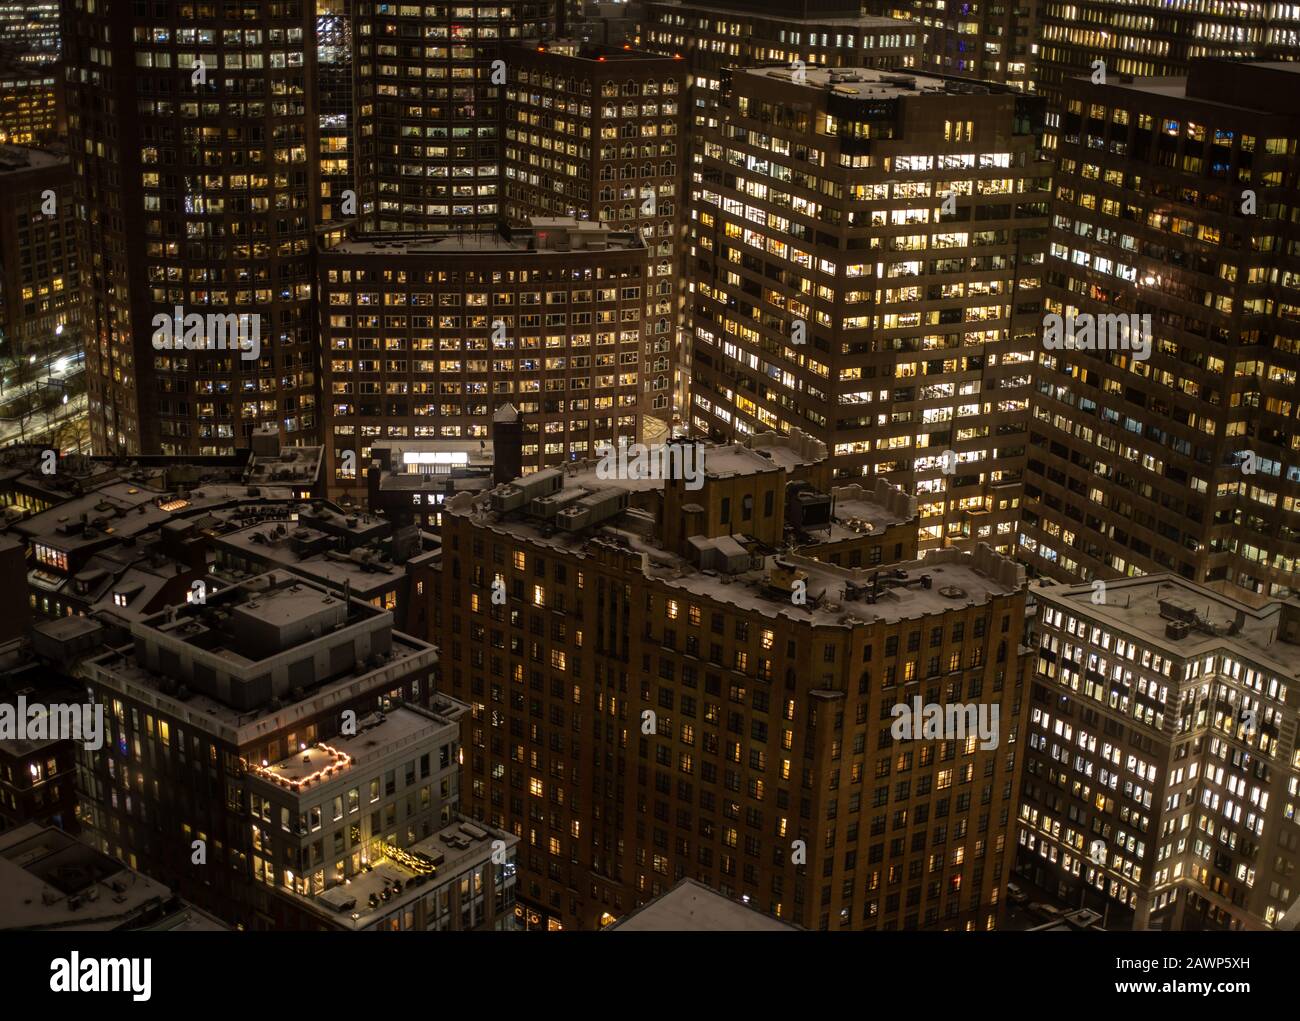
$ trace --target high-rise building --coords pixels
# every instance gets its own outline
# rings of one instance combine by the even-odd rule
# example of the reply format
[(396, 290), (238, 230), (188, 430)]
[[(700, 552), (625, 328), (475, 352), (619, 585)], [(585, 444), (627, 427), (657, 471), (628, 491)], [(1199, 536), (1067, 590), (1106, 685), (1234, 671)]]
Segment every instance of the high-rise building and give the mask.
[(1168, 574), (1094, 584), (1033, 588), (1038, 609), (1036, 662), (1022, 742), (1026, 745), (1019, 820), (1017, 869), (1062, 900), (1106, 913), (1109, 928), (1264, 928), (1274, 926), (1300, 895), (1295, 866), (1300, 830), (1296, 826), (1300, 772), (1295, 723), (1300, 687), (1296, 666), (1300, 634), (1300, 603), (1273, 601), (1257, 607)]
[[(84, 215), (86, 351), (91, 436), (97, 452), (216, 454), (233, 451), (262, 423), (282, 428), (290, 444), (309, 442), (317, 435), (317, 359), (312, 341), (313, 217), (319, 194), (315, 7), (300, 0), (268, 6), (248, 0), (218, 6), (187, 1), (171, 5), (115, 4), (70, 6), (64, 43), (70, 147)], [(238, 350), (169, 346), (157, 323), (202, 315), (199, 342), (219, 344), (218, 325), (237, 317), (248, 338), (256, 328), (260, 338)]]
[(920, 502), (923, 547), (981, 540), (1009, 553), (1018, 519), (1032, 359), (1042, 321), (1039, 301), (1050, 170), (1039, 154), (1042, 101), (1004, 86), (861, 69), (743, 69), (732, 74), (720, 123), (703, 131), (693, 170), (689, 274), (692, 293), (691, 425), (702, 435), (739, 438), (764, 430), (806, 429), (828, 445), (837, 479), (884, 477), (915, 492)]
[(667, 424), (674, 415), (673, 396), (677, 388), (677, 328), (685, 296), (680, 260), (684, 208), (683, 171), (687, 156), (684, 109), (686, 69), (682, 60), (636, 51), (629, 46), (612, 47), (550, 40), (545, 45), (506, 47), (507, 84), (504, 90), (504, 173), (501, 201), (509, 223), (526, 225), (531, 216), (572, 216), (642, 233), (646, 247), (645, 314), (649, 327), (646, 387), (650, 391), (649, 412)]
[(1061, 111), (1069, 78), (1093, 75), (1100, 60), (1109, 81), (1121, 75), (1155, 78), (1186, 75), (1195, 59), (1210, 57), (1256, 60), (1295, 59), (1300, 56), (1300, 10), (1292, 5), (1249, 2), (1234, 6), (1207, 5), (1179, 0), (1140, 0), (1136, 3), (1119, 0), (1038, 0), (1039, 27), (1038, 88), (1048, 99), (1053, 116)]
[(66, 127), (60, 110), (59, 93), (61, 86), (57, 71), (48, 67), (34, 66), (12, 61), (0, 55), (0, 144), (23, 146), (38, 146), (54, 143)]
[[(471, 704), (465, 750), (467, 813), (520, 836), (520, 900), (530, 925), (593, 928), (610, 923), (687, 877), (784, 920), (821, 929), (988, 928), (996, 923), (1016, 799), (1024, 570), (981, 544), (973, 554), (949, 549), (905, 561), (916, 503), (887, 487), (868, 494), (859, 485), (830, 491), (824, 444), (795, 433), (752, 437), (748, 445), (679, 444), (650, 450), (652, 473), (619, 469), (620, 454), (535, 473), (483, 494), (461, 493), (444, 504), (437, 594), (430, 600), (431, 633), (440, 647), (439, 689)], [(895, 707), (915, 702), (979, 710), (1000, 721), (1000, 739), (895, 740)], [(841, 567), (829, 562), (841, 540), (849, 544)], [(796, 551), (812, 537), (819, 543), (810, 556)]]
[[(640, 37), (645, 49), (685, 60), (690, 76), (686, 100), (689, 129), (682, 154), (687, 172), (682, 190), (684, 204), (698, 185), (696, 169), (705, 130), (716, 130), (720, 122), (723, 78), (730, 69), (782, 63), (791, 66), (863, 66), (886, 69), (911, 68), (919, 62), (921, 35), (913, 25), (881, 17), (863, 17), (853, 4), (800, 5), (794, 9), (774, 10), (774, 5), (722, 4), (711, 6), (667, 0), (647, 2)], [(673, 399), (680, 418), (689, 423), (691, 348), (689, 321), (689, 276), (682, 276), (683, 301), (677, 344), (679, 365)]]
[[(1300, 440), (1295, 393), (1300, 334), (1300, 254), (1292, 211), (1300, 202), (1296, 179), (1300, 126), (1300, 65), (1196, 62), (1188, 78), (1067, 82), (1045, 280), (1045, 310), (1063, 323), (1099, 324), (1081, 338), (1039, 348), (1020, 553), (1035, 570), (1066, 580), (1167, 571), (1195, 581), (1277, 595), (1293, 592), (1300, 555), (1300, 513), (1295, 456)], [(1146, 335), (1126, 350), (1102, 337), (1100, 326), (1132, 316)]]
[(537, 37), (552, 8), (552, 0), (479, 0), (459, 5), (403, 5), (353, 0), (352, 29), (355, 39), (356, 164), (360, 189), (358, 212), (362, 228), (371, 232), (435, 229), (492, 230), (501, 218), (500, 100), (507, 69), (500, 52), (503, 45)]
[(0, 205), (0, 360), (10, 364), (5, 374), (14, 375), (13, 361), (37, 358), (27, 382), (36, 385), (46, 365), (57, 356), (79, 352), (82, 326), (81, 271), (78, 260), (77, 215), (71, 164), (66, 151), (4, 146), (0, 148), (0, 188), (6, 197)]
[(332, 492), (365, 498), (371, 441), (491, 439), (492, 418), (503, 403), (512, 402), (525, 419), (521, 462), (530, 470), (594, 454), (599, 446), (639, 439), (650, 393), (645, 381), (660, 355), (650, 356), (645, 311), (647, 253), (640, 232), (615, 232), (598, 223), (567, 218), (534, 218), (531, 229), (496, 232), (360, 236), (319, 255), (323, 383), (328, 402), (326, 445)]
[(920, 70), (1003, 83), (1024, 91), (1033, 91), (1036, 84), (1038, 7), (1043, 0), (1018, 0), (1014, 3), (963, 2), (950, 4), (942, 0), (866, 0), (864, 7), (867, 14), (902, 19), (917, 25), (923, 38)]
[(0, 50), (7, 51), (25, 64), (52, 66), (58, 61), (60, 54), (60, 0), (0, 0)]
[(512, 836), (463, 823), (458, 814), (462, 705), (433, 692), (434, 648), (394, 630), (391, 613), (281, 572), (272, 572), (130, 624), (131, 643), (83, 662), (81, 670), (111, 732), (100, 749), (83, 752), (81, 819), (95, 847), (170, 885), (189, 899), (242, 928), (463, 929), (513, 926)]

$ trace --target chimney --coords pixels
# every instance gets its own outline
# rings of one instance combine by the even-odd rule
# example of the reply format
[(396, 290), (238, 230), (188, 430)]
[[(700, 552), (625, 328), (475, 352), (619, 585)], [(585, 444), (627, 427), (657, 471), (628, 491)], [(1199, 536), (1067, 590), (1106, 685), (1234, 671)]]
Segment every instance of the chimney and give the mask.
[(512, 481), (522, 476), (522, 457), (523, 423), (520, 415), (513, 405), (507, 403), (498, 408), (492, 419), (492, 438), (494, 449), (493, 482), (498, 485)]

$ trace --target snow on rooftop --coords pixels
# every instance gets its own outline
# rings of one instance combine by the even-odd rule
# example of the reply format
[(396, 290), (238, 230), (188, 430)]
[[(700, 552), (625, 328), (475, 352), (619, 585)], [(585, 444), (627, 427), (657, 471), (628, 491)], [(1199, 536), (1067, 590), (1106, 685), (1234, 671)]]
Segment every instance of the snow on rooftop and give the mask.
[(735, 932), (780, 931), (791, 932), (798, 931), (797, 927), (765, 914), (741, 902), (727, 898), (695, 880), (685, 878), (665, 893), (610, 925), (607, 931)]
[[(1300, 648), (1277, 639), (1283, 603), (1274, 601), (1259, 608), (1173, 575), (1163, 574), (1107, 581), (1101, 597), (1091, 584), (1050, 586), (1031, 590), (1040, 601), (1075, 607), (1084, 616), (1109, 623), (1118, 631), (1170, 652), (1176, 657), (1191, 658), (1230, 646), (1253, 658), (1268, 660), (1279, 670), (1295, 677), (1300, 669)], [(1183, 638), (1172, 638), (1167, 632), (1167, 625), (1183, 617), (1195, 617), (1215, 633), (1193, 626)]]

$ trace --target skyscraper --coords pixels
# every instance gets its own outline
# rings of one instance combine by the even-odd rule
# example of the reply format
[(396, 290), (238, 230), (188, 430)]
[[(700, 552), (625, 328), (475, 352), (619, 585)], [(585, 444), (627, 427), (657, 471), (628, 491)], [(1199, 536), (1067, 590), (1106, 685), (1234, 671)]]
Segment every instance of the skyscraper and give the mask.
[(574, 216), (641, 233), (647, 257), (643, 287), (648, 328), (645, 385), (650, 393), (648, 411), (666, 426), (674, 415), (674, 385), (678, 359), (677, 326), (685, 294), (681, 254), (685, 201), (681, 190), (688, 143), (685, 132), (686, 68), (683, 60), (617, 47), (553, 40), (543, 45), (506, 47), (507, 83), (504, 89), (504, 166), (501, 200), (505, 216), (512, 224), (525, 224), (531, 216)]
[(1300, 347), (1300, 255), (1292, 212), (1300, 202), (1295, 183), (1300, 140), (1299, 65), (1202, 61), (1184, 78), (1067, 82), (1045, 280), (1045, 311), (1083, 329), (1118, 316), (1149, 316), (1148, 350), (1124, 350), (1069, 338), (1064, 346), (1039, 346), (1020, 554), (1039, 572), (1077, 579), (1167, 571), (1191, 580), (1281, 596), (1293, 591), (1300, 557), (1300, 522), (1296, 377)]
[[(791, 66), (862, 66), (883, 69), (913, 68), (919, 61), (921, 35), (916, 26), (884, 17), (862, 17), (854, 4), (800, 4), (791, 9), (785, 5), (731, 3), (713, 6), (667, 0), (653, 0), (646, 4), (640, 43), (648, 50), (686, 61), (689, 86), (684, 95), (687, 128), (682, 147), (685, 171), (682, 201), (686, 203), (698, 186), (698, 165), (704, 132), (719, 128), (723, 80), (730, 69), (783, 63)], [(684, 274), (681, 282), (683, 297), (677, 344), (678, 368), (674, 401), (684, 422), (689, 422), (689, 384), (693, 373), (688, 318), (689, 282)]]
[(979, 540), (1009, 552), (1018, 515), (1032, 352), (1036, 343), (1049, 166), (1039, 160), (1040, 100), (1001, 86), (861, 69), (772, 69), (734, 71), (719, 124), (703, 130), (693, 180), (689, 270), (693, 290), (691, 423), (700, 434), (737, 439), (765, 429), (804, 428), (828, 445), (835, 474), (841, 480), (884, 477), (918, 494), (924, 547)]
[[(221, 5), (184, 2), (174, 5), (114, 4), (70, 9), (65, 44), (71, 150), (84, 220), (89, 416), (94, 448), (102, 452), (222, 453), (244, 445), (255, 426), (273, 423), (294, 444), (318, 435), (316, 359), (311, 342), (313, 214), (319, 196), (315, 99), (315, 9), (301, 0), (266, 5), (249, 1)], [(193, 316), (237, 317), (260, 334), (257, 347), (238, 351), (157, 346), (159, 320)], [(201, 338), (215, 342), (210, 325)]]
[(357, 164), (361, 190), (359, 211), (363, 228), (369, 231), (436, 229), (492, 229), (501, 218), (499, 116), (506, 69), (500, 53), (503, 44), (537, 36), (550, 11), (551, 0), (476, 0), (458, 5), (401, 5), (354, 0)]
[(0, 50), (6, 50), (24, 64), (51, 65), (58, 61), (60, 53), (60, 0), (0, 0)]
[(352, 0), (317, 0), (316, 36), (319, 102), (318, 107), (320, 182), (320, 221), (327, 222), (354, 219), (358, 208), (356, 189), (352, 19), (351, 14)]
[(1103, 62), (1108, 79), (1117, 76), (1161, 77), (1187, 75), (1194, 60), (1206, 57), (1266, 60), (1300, 58), (1300, 10), (1293, 5), (1253, 1), (1230, 5), (1204, 4), (1189, 0), (1141, 0), (1135, 4), (1116, 0), (1039, 0), (1039, 31), (1038, 88), (1047, 98), (1053, 115), (1061, 111), (1068, 78), (1095, 74), (1095, 61)]

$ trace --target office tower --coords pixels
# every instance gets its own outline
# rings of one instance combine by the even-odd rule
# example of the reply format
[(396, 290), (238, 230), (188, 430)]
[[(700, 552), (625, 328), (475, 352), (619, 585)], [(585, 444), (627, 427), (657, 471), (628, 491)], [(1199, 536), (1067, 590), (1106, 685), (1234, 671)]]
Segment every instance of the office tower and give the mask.
[(1292, 592), (1300, 547), (1300, 508), (1296, 504), (1296, 352), (1300, 343), (1300, 262), (1290, 210), (1296, 207), (1296, 147), (1300, 142), (1299, 65), (1195, 62), (1188, 78), (1067, 83), (1044, 293), (1047, 314), (1099, 323), (1116, 316), (1149, 316), (1148, 334), (1137, 346), (1097, 345), (1095, 337), (1054, 349), (1039, 345), (1020, 553), (1034, 570), (1066, 580), (1168, 571), (1197, 582), (1279, 596)]
[(0, 55), (0, 144), (20, 146), (39, 146), (54, 143), (66, 127), (59, 109), (58, 91), (60, 87), (57, 72), (51, 68), (27, 65)]
[(513, 919), (509, 836), (473, 826), (464, 831), (458, 814), (460, 717), (465, 707), (432, 692), (436, 650), (393, 629), (392, 614), (281, 572), (273, 572), (130, 624), (130, 643), (83, 662), (82, 673), (113, 734), (102, 749), (84, 751), (81, 818), (95, 847), (168, 884), (192, 901), (242, 928), (492, 928)]
[[(531, 924), (546, 928), (594, 928), (613, 921), (687, 877), (784, 920), (812, 928), (988, 928), (995, 922), (1016, 795), (1015, 739), (1022, 707), (1018, 647), (1023, 611), (1023, 570), (982, 545), (972, 554), (950, 549), (900, 563), (916, 504), (895, 491), (842, 487), (831, 492), (824, 445), (796, 433), (751, 437), (748, 445), (679, 444), (662, 449), (657, 475), (618, 470), (616, 457), (537, 472), (483, 495), (461, 494), (444, 504), (438, 595), (430, 601), (431, 632), (440, 649), (439, 688), (471, 706), (465, 753), (467, 813), (520, 836), (520, 902)], [(974, 739), (894, 741), (893, 708), (916, 698), (930, 704), (998, 706), (1001, 731), (993, 749)], [(851, 544), (841, 567), (828, 562), (841, 541)], [(813, 557), (796, 551), (811, 535), (820, 541)]]
[[(1059, 0), (1039, 0), (1039, 90), (1047, 97), (1053, 116), (1061, 111), (1069, 78), (1094, 74), (1094, 61), (1103, 61), (1108, 80), (1124, 75), (1156, 78), (1187, 75), (1194, 60), (1207, 57), (1265, 60), (1293, 60), (1300, 56), (1300, 12), (1293, 5), (1252, 2), (1234, 6), (1151, 0), (1129, 3), (1118, 0), (1082, 0), (1078, 3)], [(1054, 116), (1050, 127), (1058, 127)]]
[(1028, 713), (1017, 869), (1060, 898), (1107, 914), (1109, 928), (1260, 928), (1274, 926), (1300, 893), (1295, 876), (1297, 792), (1300, 788), (1300, 753), (1296, 751), (1297, 645), (1300, 641), (1300, 605), (1290, 601), (1253, 605), (1172, 575), (1160, 574), (1105, 583), (1033, 588), (1039, 606), (1037, 656)]
[(647, 253), (641, 235), (571, 218), (535, 218), (530, 229), (499, 232), (362, 236), (319, 254), (323, 387), (328, 399), (326, 446), (331, 492), (365, 498), (372, 441), (491, 439), (492, 416), (508, 401), (523, 415), (522, 464), (528, 471), (592, 454), (601, 446), (639, 438), (650, 394), (643, 382), (651, 372), (645, 304)]
[(504, 89), (504, 161), (502, 203), (507, 221), (526, 225), (530, 216), (572, 216), (641, 232), (646, 245), (645, 314), (650, 326), (646, 385), (650, 392), (649, 413), (667, 424), (679, 409), (673, 407), (677, 368), (677, 327), (686, 296), (680, 260), (684, 208), (683, 171), (687, 156), (684, 110), (686, 70), (683, 60), (621, 48), (552, 40), (542, 45), (506, 47), (507, 84)]
[[(646, 3), (640, 40), (645, 49), (674, 57), (683, 56), (690, 74), (690, 87), (686, 95), (689, 129), (683, 158), (688, 172), (683, 189), (685, 203), (698, 185), (695, 172), (704, 131), (719, 127), (723, 80), (729, 69), (777, 63), (833, 66), (860, 65), (878, 68), (907, 68), (918, 64), (921, 36), (914, 26), (885, 18), (863, 17), (853, 4), (828, 5), (811, 13), (802, 6), (777, 10), (771, 5), (727, 5), (701, 6), (670, 1)], [(677, 377), (673, 401), (682, 421), (689, 422), (691, 351), (688, 310), (684, 307), (680, 320)], [(683, 275), (684, 302), (689, 305), (689, 276)]]
[[(89, 340), (86, 354), (91, 434), (96, 452), (220, 454), (245, 445), (257, 425), (274, 424), (292, 444), (310, 442), (318, 435), (316, 358), (312, 338), (313, 213), (319, 193), (314, 5), (295, 0), (270, 6), (246, 0), (218, 6), (187, 1), (172, 5), (106, 4), (70, 8), (65, 41), (70, 149), (85, 211), (83, 283)], [(237, 317), (260, 334), (257, 348), (189, 350), (156, 345), (157, 317), (176, 318), (205, 316), (202, 341), (219, 343), (210, 316)]]
[(81, 293), (82, 281), (77, 248), (77, 218), (71, 162), (62, 150), (1, 146), (0, 151), (0, 187), (6, 198), (0, 205), (0, 360), (7, 376), (16, 376), (15, 362), (37, 356), (26, 381), (31, 385), (44, 378), (47, 365), (59, 356), (80, 354), (82, 322)]
[(733, 73), (720, 123), (703, 131), (693, 185), (689, 258), (693, 292), (691, 425), (702, 435), (740, 438), (762, 430), (806, 429), (829, 446), (835, 476), (842, 480), (881, 477), (915, 491), (921, 505), (922, 547), (983, 540), (1005, 553), (1013, 548), (1024, 462), (1030, 367), (1042, 320), (1039, 303), (1049, 168), (1039, 157), (1040, 100), (1003, 86), (867, 69), (744, 69)]
[(1038, 43), (1038, 10), (1042, 0), (1019, 0), (1015, 3), (989, 3), (978, 0), (950, 4), (942, 0), (925, 0), (915, 3), (904, 0), (867, 0), (864, 6), (866, 14), (904, 19), (921, 27), (923, 54), (919, 69), (926, 72), (955, 75), (1006, 84), (1023, 91), (1035, 90)]
[(501, 153), (499, 135), (500, 101), (506, 68), (499, 53), (504, 44), (537, 37), (551, 10), (550, 0), (499, 0), (452, 5), (402, 5), (353, 0), (352, 27), (355, 38), (356, 154), (361, 228), (371, 232), (431, 229), (492, 229), (501, 218), (500, 193)]
[(6, 51), (25, 64), (51, 66), (58, 62), (60, 51), (60, 23), (59, 0), (0, 0), (0, 50)]

